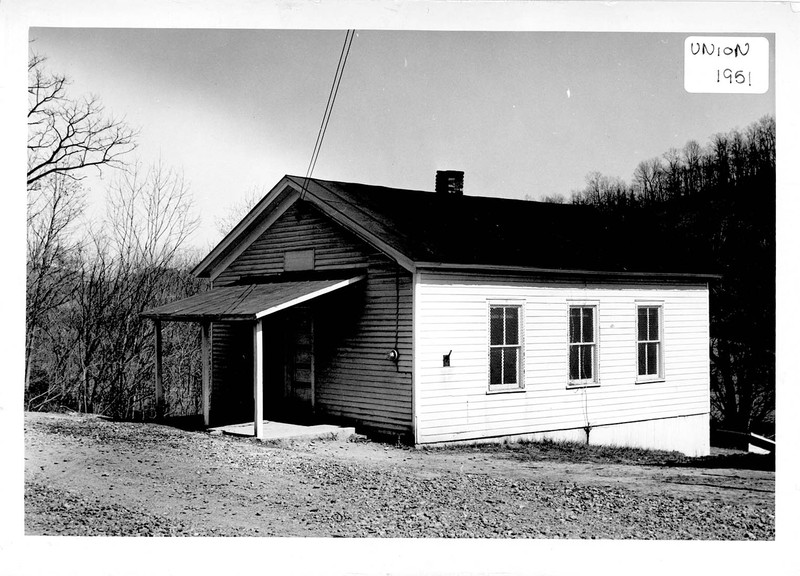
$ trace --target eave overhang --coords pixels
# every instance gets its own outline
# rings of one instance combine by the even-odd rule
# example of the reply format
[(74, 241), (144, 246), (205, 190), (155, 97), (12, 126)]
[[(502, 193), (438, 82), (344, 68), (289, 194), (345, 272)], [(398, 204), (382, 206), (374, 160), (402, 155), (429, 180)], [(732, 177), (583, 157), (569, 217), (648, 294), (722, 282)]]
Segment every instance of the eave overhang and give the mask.
[(683, 272), (655, 272), (633, 271), (611, 271), (580, 269), (560, 269), (520, 266), (510, 266), (487, 264), (471, 264), (417, 261), (413, 264), (418, 271), (442, 271), (488, 273), (506, 273), (516, 275), (542, 275), (563, 277), (568, 276), (579, 276), (603, 279), (609, 278), (628, 279), (641, 281), (650, 279), (655, 280), (677, 280), (706, 282), (719, 280), (723, 277), (718, 274)]

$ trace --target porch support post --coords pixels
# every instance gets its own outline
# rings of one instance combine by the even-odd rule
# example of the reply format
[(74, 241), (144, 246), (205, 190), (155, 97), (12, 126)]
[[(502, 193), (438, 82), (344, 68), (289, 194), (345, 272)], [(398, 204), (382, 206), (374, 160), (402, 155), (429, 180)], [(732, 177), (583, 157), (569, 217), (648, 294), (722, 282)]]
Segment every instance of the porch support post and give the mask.
[(262, 319), (257, 319), (253, 327), (253, 372), (254, 394), (254, 436), (257, 438), (263, 438), (263, 368), (264, 362), (263, 337), (263, 323)]
[(206, 427), (210, 425), (210, 379), (211, 375), (210, 364), (210, 322), (204, 320), (201, 324), (201, 350), (202, 384), (202, 407), (204, 423)]
[(164, 415), (163, 379), (162, 360), (162, 340), (161, 323), (159, 319), (154, 319), (155, 348), (155, 401), (156, 419), (159, 420), (163, 419)]

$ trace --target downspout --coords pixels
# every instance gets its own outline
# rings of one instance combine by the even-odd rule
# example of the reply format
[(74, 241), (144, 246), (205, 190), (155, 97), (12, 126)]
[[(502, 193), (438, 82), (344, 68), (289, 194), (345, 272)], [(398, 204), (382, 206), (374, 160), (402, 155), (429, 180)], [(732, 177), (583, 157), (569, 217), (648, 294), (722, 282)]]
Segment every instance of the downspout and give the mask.
[(396, 372), (400, 373), (399, 366), (399, 326), (400, 304), (399, 300), (400, 296), (400, 290), (399, 286), (400, 278), (400, 264), (395, 260), (395, 298), (396, 302), (395, 321), (395, 329), (394, 350), (398, 353), (398, 358), (395, 360)]

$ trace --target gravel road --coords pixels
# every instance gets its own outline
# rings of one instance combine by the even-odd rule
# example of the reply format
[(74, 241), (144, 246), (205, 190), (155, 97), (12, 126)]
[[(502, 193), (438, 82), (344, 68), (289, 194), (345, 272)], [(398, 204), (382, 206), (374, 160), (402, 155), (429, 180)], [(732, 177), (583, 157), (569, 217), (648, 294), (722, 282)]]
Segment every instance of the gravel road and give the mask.
[(58, 535), (104, 535), (386, 537), (675, 539), (774, 540), (774, 471), (722, 467), (707, 460), (698, 464), (663, 461), (658, 465), (626, 464), (607, 459), (596, 462), (571, 462), (538, 449), (462, 448), (451, 450), (418, 450), (368, 442), (316, 441), (277, 447), (248, 439), (189, 432), (154, 424), (119, 423), (88, 416), (28, 413), (25, 418), (25, 534)]

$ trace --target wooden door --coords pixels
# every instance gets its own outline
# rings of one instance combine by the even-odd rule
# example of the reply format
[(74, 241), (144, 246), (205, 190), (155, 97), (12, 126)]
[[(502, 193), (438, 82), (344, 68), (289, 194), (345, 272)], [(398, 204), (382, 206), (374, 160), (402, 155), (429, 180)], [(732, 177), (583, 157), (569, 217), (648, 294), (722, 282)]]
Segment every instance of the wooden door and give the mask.
[(284, 336), (286, 341), (284, 391), (285, 407), (289, 416), (296, 420), (307, 420), (311, 418), (314, 404), (314, 346), (313, 319), (310, 307), (293, 307), (287, 311)]

